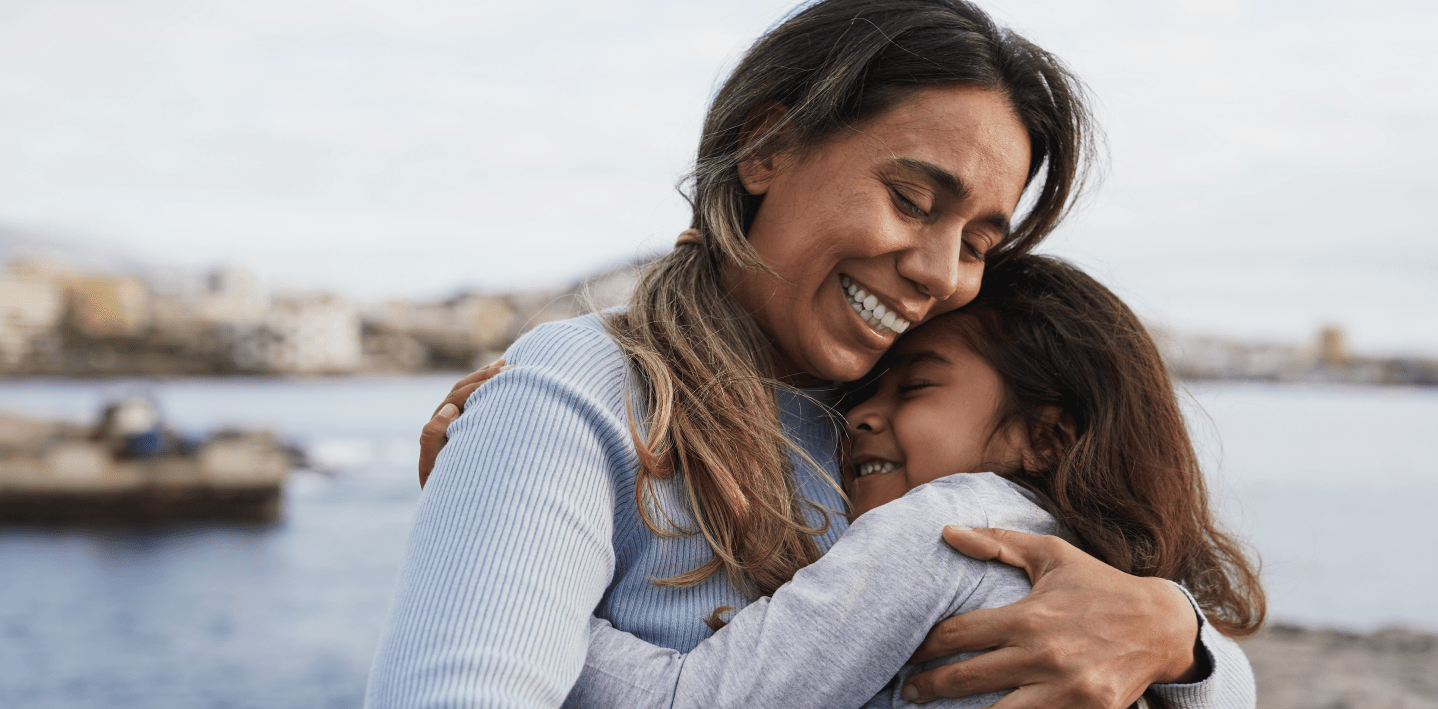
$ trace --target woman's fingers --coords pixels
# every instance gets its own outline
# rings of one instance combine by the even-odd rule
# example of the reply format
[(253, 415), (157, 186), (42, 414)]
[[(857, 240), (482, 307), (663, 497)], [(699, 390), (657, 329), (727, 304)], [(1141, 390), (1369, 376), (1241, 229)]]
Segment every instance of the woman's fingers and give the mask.
[(916, 702), (926, 702), (943, 697), (960, 697), (1012, 688), (1016, 684), (1010, 679), (1016, 670), (1024, 667), (1023, 651), (1017, 648), (1002, 648), (975, 657), (914, 675), (905, 684), (901, 691), (904, 698)]
[(500, 359), (473, 372), (457, 382), (422, 429), (420, 440), (420, 452), (418, 464), (419, 479), (421, 487), (425, 485), (440, 451), (446, 443), (448, 426), (462, 411), (468, 399), (480, 386), (500, 373), (509, 369), (504, 359)]
[(1018, 688), (993, 706), (1000, 709), (1120, 709), (1131, 705), (1143, 688), (1120, 688), (1100, 672), (1076, 670), (1071, 664), (1030, 656), (1020, 648), (1002, 648), (969, 659), (915, 675), (900, 690), (907, 700), (922, 703), (945, 697), (960, 697), (1014, 688)]
[(974, 529), (951, 525), (944, 528), (943, 537), (946, 542), (965, 555), (978, 560), (996, 560), (1009, 565), (1025, 569), (1032, 584), (1037, 584), (1042, 577), (1081, 552), (1066, 541), (1054, 536), (1030, 534), (1001, 529)]
[(998, 608), (975, 610), (945, 619), (933, 627), (908, 662), (917, 663), (960, 652), (984, 650), (997, 647), (1010, 637), (1012, 622), (1009, 618), (1015, 611), (1015, 606), (1006, 606)]
[(1025, 568), (1034, 586), (1023, 600), (1009, 606), (966, 614), (936, 626), (919, 650), (925, 658), (982, 647), (1000, 647), (994, 654), (1016, 648), (1002, 663), (966, 661), (963, 686), (1022, 687), (1021, 695), (1044, 697), (1044, 706), (1077, 707), (1125, 707), (1152, 682), (1187, 682), (1201, 678), (1204, 670), (1196, 661), (1197, 618), (1179, 588), (1162, 579), (1131, 577), (1057, 538), (998, 530), (972, 530), (950, 526), (944, 530), (944, 540), (970, 557), (996, 560)]

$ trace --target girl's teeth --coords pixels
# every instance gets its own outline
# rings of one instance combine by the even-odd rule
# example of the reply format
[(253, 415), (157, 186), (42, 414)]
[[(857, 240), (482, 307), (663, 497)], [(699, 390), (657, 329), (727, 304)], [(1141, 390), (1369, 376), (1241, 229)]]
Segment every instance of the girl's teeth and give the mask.
[(902, 335), (912, 324), (899, 317), (878, 301), (877, 297), (866, 292), (846, 277), (841, 277), (841, 285), (852, 308), (872, 327), (881, 331), (886, 330)]
[(889, 473), (899, 469), (899, 465), (895, 463), (887, 461), (874, 461), (858, 466), (857, 473), (859, 477), (879, 473)]

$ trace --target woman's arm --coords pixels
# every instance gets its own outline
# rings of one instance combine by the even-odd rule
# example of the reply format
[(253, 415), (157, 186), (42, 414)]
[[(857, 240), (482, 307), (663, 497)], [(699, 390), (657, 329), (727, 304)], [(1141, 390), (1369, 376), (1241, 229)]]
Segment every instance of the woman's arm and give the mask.
[(998, 560), (1026, 569), (1035, 586), (1031, 595), (1019, 603), (951, 618), (936, 626), (913, 659), (919, 661), (964, 650), (997, 647), (1001, 650), (920, 674), (910, 679), (908, 695), (923, 700), (1017, 686), (1027, 688), (1002, 705), (1003, 709), (1056, 706), (1127, 707), (1149, 684), (1173, 706), (1194, 709), (1209, 707), (1251, 707), (1256, 704), (1254, 676), (1240, 647), (1205, 623), (1195, 601), (1180, 586), (1158, 579), (1142, 579), (1118, 572), (1060, 539), (1001, 530), (944, 529), (945, 539), (969, 556)]
[(595, 392), (623, 392), (624, 366), (612, 343), (600, 330), (562, 323), (534, 330), (511, 349), (509, 360), (517, 365), (478, 392), (449, 430), (449, 439), (421, 500), (387, 624), (370, 677), (367, 707), (559, 707), (580, 672), (587, 645), (588, 621), (613, 573), (612, 527), (615, 501), (611, 472), (629, 454), (627, 421)]

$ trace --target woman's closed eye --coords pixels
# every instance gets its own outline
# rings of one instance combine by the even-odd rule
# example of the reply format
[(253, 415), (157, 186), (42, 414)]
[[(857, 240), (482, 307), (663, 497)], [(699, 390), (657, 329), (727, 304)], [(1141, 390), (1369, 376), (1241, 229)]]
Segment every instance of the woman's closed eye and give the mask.
[(965, 250), (969, 252), (974, 259), (981, 263), (986, 262), (986, 249), (982, 247), (974, 242), (966, 239), (963, 244)]
[(910, 393), (926, 388), (934, 386), (934, 382), (927, 380), (914, 380), (897, 386), (898, 393), (902, 395)]
[(913, 201), (907, 197), (897, 188), (891, 186), (889, 189), (899, 209), (912, 217), (920, 219), (924, 219), (928, 217), (928, 212), (921, 208)]

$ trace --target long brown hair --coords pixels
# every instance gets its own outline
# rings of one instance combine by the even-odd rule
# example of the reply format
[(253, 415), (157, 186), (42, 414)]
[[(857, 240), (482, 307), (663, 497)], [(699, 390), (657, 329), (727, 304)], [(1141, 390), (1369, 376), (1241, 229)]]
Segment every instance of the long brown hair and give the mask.
[(1215, 628), (1229, 636), (1244, 637), (1258, 630), (1266, 614), (1266, 601), (1257, 570), (1239, 541), (1219, 528), (1213, 514), (1202, 471), (1187, 432), (1171, 378), (1154, 343), (1138, 318), (1116, 295), (1077, 268), (1057, 259), (1030, 254), (1012, 258), (989, 269), (975, 301), (926, 325), (951, 329), (997, 370), (1006, 386), (995, 429), (996, 433), (1017, 425), (1028, 434), (1034, 456), (1018, 469), (1002, 473), (1042, 496), (1057, 519), (1077, 536), (1080, 547), (1123, 572), (1180, 581), (1191, 591)]
[[(683, 245), (653, 263), (642, 276), (625, 312), (610, 318), (609, 330), (630, 360), (642, 393), (642, 426), (633, 426), (641, 465), (636, 484), (637, 502), (647, 525), (657, 534), (703, 533), (715, 558), (698, 568), (658, 583), (687, 586), (725, 570), (736, 586), (752, 596), (767, 595), (820, 555), (812, 536), (823, 530), (807, 524), (793, 479), (791, 455), (804, 456), (786, 437), (779, 414), (770, 340), (723, 287), (723, 274), (733, 269), (767, 269), (744, 236), (761, 199), (747, 194), (739, 179), (739, 165), (754, 158), (812, 149), (839, 131), (854, 129), (887, 111), (927, 85), (961, 83), (993, 89), (1007, 96), (1029, 135), (1032, 160), (1028, 173), (1029, 209), (993, 256), (1025, 252), (1057, 226), (1083, 184), (1095, 140), (1081, 85), (1057, 59), (1017, 35), (998, 27), (982, 11), (962, 0), (826, 0), (804, 8), (757, 40), (718, 92), (706, 118), (695, 168), (687, 183), (700, 243)], [(697, 529), (679, 529), (665, 520), (652, 495), (654, 482), (677, 474), (687, 489)], [(757, 130), (754, 116), (782, 106), (781, 116)]]

